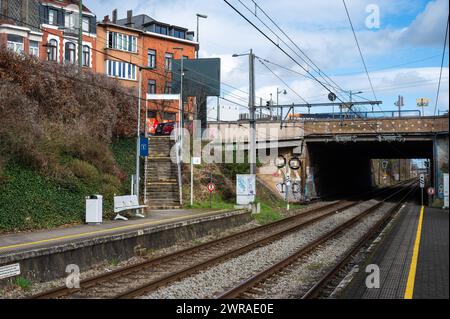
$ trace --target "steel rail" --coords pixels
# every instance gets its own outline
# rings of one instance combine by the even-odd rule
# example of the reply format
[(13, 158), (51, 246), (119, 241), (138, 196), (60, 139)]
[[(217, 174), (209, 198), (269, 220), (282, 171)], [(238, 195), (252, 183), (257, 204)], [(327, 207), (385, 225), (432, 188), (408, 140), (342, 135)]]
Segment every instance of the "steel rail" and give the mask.
[(323, 277), (300, 298), (303, 299), (314, 299), (318, 297), (323, 289), (330, 280), (336, 276), (340, 269), (347, 265), (352, 257), (376, 235), (378, 234), (380, 229), (388, 223), (393, 217), (395, 213), (399, 210), (406, 200), (417, 188), (417, 187), (406, 194), (403, 199), (396, 204), (388, 213), (385, 217), (375, 224), (353, 247), (349, 249), (347, 253), (336, 263), (334, 267), (327, 272)]
[[(121, 294), (116, 296), (117, 299), (129, 299), (137, 297), (155, 290), (160, 287), (165, 286), (171, 283), (193, 274), (200, 270), (208, 268), (222, 262), (236, 257), (259, 247), (266, 245), (279, 239), (291, 233), (299, 230), (312, 224), (322, 220), (332, 215), (339, 213), (339, 210), (332, 210), (332, 211), (325, 213), (296, 225), (257, 240), (251, 243), (207, 260), (168, 275), (150, 282)], [(359, 204), (359, 203), (350, 203), (339, 209), (344, 210)]]
[[(340, 200), (304, 211), (299, 214), (288, 217), (275, 222), (257, 227), (234, 234), (208, 242), (145, 261), (140, 263), (128, 266), (106, 273), (82, 280), (80, 283), (80, 288), (69, 288), (65, 286), (55, 288), (48, 291), (37, 294), (31, 297), (33, 299), (48, 299), (62, 297), (75, 294), (96, 286), (105, 282), (126, 276), (153, 267), (157, 266), (169, 261), (178, 259), (184, 256), (200, 252), (216, 245), (225, 244), (231, 241), (263, 232), (268, 229), (273, 228), (294, 222), (299, 219), (303, 219), (312, 215), (331, 210), (328, 214), (323, 215), (324, 218), (330, 215), (357, 205), (361, 201), (351, 202), (344, 200)], [(377, 194), (378, 195), (388, 191), (396, 185), (379, 190), (369, 192), (364, 196)], [(286, 229), (286, 233), (295, 231), (297, 226)], [(315, 222), (313, 218), (310, 222)], [(404, 184), (400, 182), (398, 185)]]
[(348, 202), (342, 200), (307, 210), (299, 214), (288, 217), (275, 222), (257, 227), (211, 241), (155, 258), (136, 264), (128, 266), (103, 274), (80, 281), (80, 288), (67, 288), (66, 286), (58, 287), (48, 291), (32, 296), (31, 299), (46, 299), (62, 297), (67, 295), (74, 294), (82, 290), (90, 288), (100, 283), (134, 273), (140, 271), (145, 268), (153, 267), (168, 261), (179, 258), (180, 256), (187, 255), (198, 252), (218, 244), (224, 243), (254, 234), (272, 228), (298, 220), (312, 215), (318, 213), (332, 209), (346, 209), (359, 203), (357, 202)]
[(361, 219), (370, 213), (379, 208), (386, 203), (386, 201), (405, 190), (401, 189), (392, 194), (382, 201), (370, 207), (354, 217), (307, 245), (288, 257), (257, 274), (242, 282), (233, 288), (221, 294), (217, 299), (229, 299), (236, 298), (247, 291), (268, 278), (277, 273), (314, 249), (340, 233), (347, 228), (357, 223)]

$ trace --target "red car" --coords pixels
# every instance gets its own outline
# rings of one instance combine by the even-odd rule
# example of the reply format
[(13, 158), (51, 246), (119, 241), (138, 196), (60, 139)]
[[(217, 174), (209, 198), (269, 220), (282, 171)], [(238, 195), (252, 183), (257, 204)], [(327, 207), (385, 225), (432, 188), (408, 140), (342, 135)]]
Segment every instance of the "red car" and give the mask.
[(176, 123), (174, 122), (169, 122), (167, 123), (162, 123), (158, 124), (157, 129), (156, 127), (155, 135), (171, 135), (171, 134), (175, 127)]

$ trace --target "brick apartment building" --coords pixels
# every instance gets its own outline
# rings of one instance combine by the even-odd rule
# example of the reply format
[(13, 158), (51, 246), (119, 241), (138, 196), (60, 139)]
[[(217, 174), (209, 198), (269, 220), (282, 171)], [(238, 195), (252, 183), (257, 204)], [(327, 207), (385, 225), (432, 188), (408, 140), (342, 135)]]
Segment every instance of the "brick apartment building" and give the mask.
[(22, 53), (26, 53), (31, 55), (40, 56), (43, 33), (40, 29), (40, 20), (39, 13), (40, 3), (36, 0), (0, 0), (0, 46), (6, 46), (10, 49)]
[[(143, 98), (148, 94), (172, 94), (172, 78), (180, 75), (179, 70), (172, 70), (172, 60), (177, 59), (194, 59), (198, 44), (193, 40), (194, 34), (185, 28), (164, 23), (155, 20), (146, 15), (133, 16), (132, 11), (128, 11), (126, 19), (117, 19), (117, 10), (113, 10), (112, 20), (107, 15), (103, 21), (97, 24), (97, 47), (106, 54), (97, 54), (97, 72), (103, 72), (109, 76), (117, 78), (124, 86), (138, 88), (139, 65), (150, 69), (142, 71), (142, 86)], [(147, 126), (151, 133), (154, 127), (154, 123), (164, 121), (178, 121), (179, 101), (147, 101)], [(185, 103), (185, 119), (192, 119), (193, 99), (189, 98)]]
[[(0, 0), (0, 46), (5, 45), (10, 49), (18, 52), (37, 56), (43, 60), (49, 60), (61, 63), (77, 63), (78, 59), (79, 1), (77, 0)], [(83, 44), (82, 48), (83, 66), (96, 72), (96, 16), (88, 8), (84, 7), (82, 24), (83, 32)]]
[[(157, 21), (146, 15), (133, 16), (132, 11), (128, 11), (125, 19), (117, 19), (117, 10), (113, 11), (112, 20), (107, 15), (102, 22), (97, 23), (95, 14), (84, 6), (82, 23), (83, 33), (82, 59), (84, 67), (117, 79), (124, 86), (138, 89), (139, 65), (146, 68), (142, 73), (142, 95), (144, 99), (147, 94), (166, 94), (177, 93), (172, 91), (172, 82), (175, 77), (180, 77), (180, 70), (173, 70), (171, 62), (175, 59), (194, 59), (199, 44), (193, 40), (194, 33), (185, 28)], [(22, 54), (37, 55), (40, 59), (64, 63), (78, 64), (79, 0), (0, 0), (0, 44)], [(146, 116), (150, 133), (158, 121), (179, 121), (179, 100), (158, 100), (145, 103), (147, 111)], [(184, 101), (184, 118), (188, 120), (193, 119), (193, 97)]]

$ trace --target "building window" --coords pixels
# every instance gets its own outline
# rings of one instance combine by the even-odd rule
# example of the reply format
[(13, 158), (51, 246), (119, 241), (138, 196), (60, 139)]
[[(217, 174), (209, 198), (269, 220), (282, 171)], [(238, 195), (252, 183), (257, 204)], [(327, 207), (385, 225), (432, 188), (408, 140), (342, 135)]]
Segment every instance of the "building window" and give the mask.
[(165, 88), (165, 94), (172, 94), (172, 84), (171, 82), (167, 82)]
[(39, 42), (37, 41), (30, 41), (29, 44), (29, 54), (33, 56), (39, 56)]
[(172, 53), (166, 53), (165, 56), (165, 69), (168, 71), (172, 71), (172, 67), (173, 55)]
[(107, 75), (111, 77), (116, 77), (120, 79), (131, 80), (136, 80), (136, 66), (132, 64), (124, 62), (117, 61), (107, 60)]
[(183, 58), (182, 56), (183, 60), (188, 60), (190, 58), (187, 56), (183, 56)]
[(23, 37), (21, 37), (16, 35), (8, 34), (7, 37), (7, 48), (17, 53), (23, 53), (24, 46), (23, 41)]
[(51, 61), (57, 61), (58, 59), (58, 43), (56, 40), (52, 39), (53, 40), (50, 40), (48, 45), (49, 47), (48, 56), (48, 60)]
[(184, 39), (186, 38), (186, 34), (185, 31), (178, 30), (174, 29), (174, 37), (181, 38), (179, 39)]
[(113, 32), (108, 32), (108, 48), (114, 49), (131, 52), (136, 53), (137, 51), (137, 37), (129, 35)]
[(83, 46), (82, 63), (84, 67), (90, 67), (90, 53), (91, 51), (89, 46), (85, 45)]
[(67, 42), (65, 45), (65, 60), (66, 62), (74, 64), (75, 63), (76, 51), (76, 46), (75, 44), (71, 42)]
[(167, 35), (168, 35), (168, 28), (163, 26), (157, 25), (155, 25), (155, 32), (160, 34)]
[(57, 25), (57, 11), (52, 9), (49, 9), (48, 14), (49, 18), (48, 19), (48, 23), (51, 25)]
[(149, 80), (148, 83), (148, 94), (156, 94), (156, 81), (154, 80)]
[(90, 32), (90, 27), (89, 18), (83, 17), (82, 24), (82, 30), (85, 32)]
[(149, 49), (148, 52), (148, 67), (155, 69), (156, 67), (156, 51), (151, 49)]
[(65, 27), (69, 29), (75, 29), (76, 25), (76, 18), (74, 13), (72, 12), (66, 12), (65, 15)]

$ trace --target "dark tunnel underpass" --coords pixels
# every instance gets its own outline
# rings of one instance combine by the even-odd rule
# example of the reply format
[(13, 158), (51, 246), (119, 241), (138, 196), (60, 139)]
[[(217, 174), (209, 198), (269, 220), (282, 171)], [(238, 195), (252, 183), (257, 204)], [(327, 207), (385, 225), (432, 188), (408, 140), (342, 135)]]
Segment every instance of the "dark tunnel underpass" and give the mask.
[(433, 159), (433, 140), (418, 141), (394, 142), (390, 143), (384, 142), (359, 142), (355, 143), (319, 142), (311, 142), (307, 143), (307, 147), (310, 161), (310, 166), (314, 171), (314, 182), (316, 190), (318, 196), (323, 197), (327, 196), (355, 194), (367, 191), (374, 187), (374, 177), (372, 173), (371, 160), (376, 159)]

